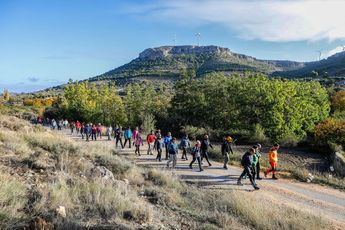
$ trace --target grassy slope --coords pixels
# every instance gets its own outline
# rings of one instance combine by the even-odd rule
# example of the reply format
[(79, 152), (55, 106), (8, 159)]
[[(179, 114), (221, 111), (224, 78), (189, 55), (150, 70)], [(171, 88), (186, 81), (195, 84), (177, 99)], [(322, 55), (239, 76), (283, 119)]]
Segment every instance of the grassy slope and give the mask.
[[(45, 229), (54, 228), (64, 229), (68, 228), (85, 227), (136, 229), (140, 227), (146, 229), (172, 228), (193, 229), (253, 229), (327, 229), (331, 226), (323, 219), (289, 208), (277, 206), (271, 207), (271, 201), (254, 193), (223, 190), (205, 190), (182, 183), (169, 172), (163, 172), (148, 168), (139, 168), (115, 153), (112, 149), (99, 144), (76, 143), (67, 138), (40, 127), (33, 126), (24, 121), (14, 117), (0, 116), (0, 228), (10, 228), (28, 226), (45, 226)], [(115, 180), (107, 180), (103, 177), (93, 173), (96, 166), (104, 166), (113, 172)], [(65, 206), (67, 216), (63, 218), (57, 215), (56, 210), (59, 206)]]

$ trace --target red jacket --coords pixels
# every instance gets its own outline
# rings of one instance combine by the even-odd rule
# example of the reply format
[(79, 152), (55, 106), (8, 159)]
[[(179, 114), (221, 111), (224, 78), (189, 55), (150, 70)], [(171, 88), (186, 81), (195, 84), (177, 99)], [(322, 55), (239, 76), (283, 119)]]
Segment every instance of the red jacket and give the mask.
[(152, 143), (156, 140), (156, 136), (153, 134), (149, 134), (147, 137), (147, 141), (148, 143)]

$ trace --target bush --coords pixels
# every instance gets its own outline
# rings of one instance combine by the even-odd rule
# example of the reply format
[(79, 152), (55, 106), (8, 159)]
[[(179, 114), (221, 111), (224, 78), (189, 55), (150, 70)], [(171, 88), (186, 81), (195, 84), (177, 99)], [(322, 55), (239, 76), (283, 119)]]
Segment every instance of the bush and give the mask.
[(268, 142), (269, 140), (265, 134), (265, 130), (264, 129), (260, 124), (256, 124), (254, 127), (254, 130), (252, 136), (250, 137), (250, 141), (254, 143), (263, 143), (263, 144)]
[(314, 131), (315, 139), (315, 143), (320, 146), (328, 146), (330, 142), (331, 143), (342, 145), (343, 148), (345, 148), (345, 120), (338, 120), (330, 118), (318, 124), (315, 128), (315, 133)]
[(186, 127), (182, 127), (181, 132), (188, 134), (189, 138), (193, 140), (199, 139), (203, 138), (204, 134), (208, 132), (207, 131), (205, 128), (200, 127), (196, 127), (188, 125)]

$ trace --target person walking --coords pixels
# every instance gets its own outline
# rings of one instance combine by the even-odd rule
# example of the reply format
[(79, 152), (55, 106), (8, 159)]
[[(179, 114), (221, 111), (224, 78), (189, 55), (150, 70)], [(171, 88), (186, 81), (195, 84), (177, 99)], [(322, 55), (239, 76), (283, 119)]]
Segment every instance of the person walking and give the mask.
[(246, 175), (248, 175), (249, 178), (251, 183), (255, 190), (259, 190), (260, 189), (256, 184), (254, 178), (253, 180), (254, 175), (252, 174), (253, 156), (255, 154), (255, 150), (252, 148), (250, 148), (242, 157), (241, 163), (244, 169), (239, 178), (238, 177), (237, 185), (243, 185), (241, 182), (242, 177)]
[(96, 126), (97, 130), (97, 137), (99, 137), (99, 139), (102, 139), (102, 136), (103, 128), (101, 124), (102, 123), (98, 123), (97, 128)]
[(180, 148), (182, 148), (182, 155), (181, 159), (188, 160), (187, 153), (189, 151), (190, 147), (190, 142), (188, 138), (188, 137), (187, 133), (186, 136), (185, 134), (181, 140), (180, 144)]
[(223, 168), (227, 170), (228, 168), (227, 166), (230, 159), (229, 155), (230, 151), (232, 155), (233, 153), (233, 151), (231, 145), (233, 140), (231, 136), (227, 135), (229, 136), (225, 136), (224, 139), (223, 143), (221, 147), (221, 151), (224, 158), (224, 164)]
[(142, 138), (141, 133), (138, 132), (136, 135), (136, 137), (134, 141), (135, 149), (135, 154), (139, 156), (141, 156), (140, 151), (140, 147), (143, 143), (143, 142)]
[(124, 132), (124, 137), (125, 139), (124, 146), (125, 148), (127, 141), (129, 144), (129, 148), (131, 148), (131, 146), (132, 132), (130, 128), (129, 126)]
[(171, 132), (169, 132), (168, 131), (167, 136), (164, 137), (164, 144), (166, 151), (166, 161), (169, 157), (169, 150), (168, 150), (170, 143), (172, 140)]
[(59, 120), (58, 124), (57, 125), (58, 130), (62, 130), (62, 129), (64, 122), (63, 120)]
[(77, 120), (77, 123), (76, 121), (75, 125), (77, 136), (80, 132), (81, 134), (81, 128), (82, 124)]
[(278, 161), (278, 152), (277, 152), (280, 146), (278, 145), (280, 144), (275, 144), (270, 150), (268, 155), (269, 159), (269, 162), (271, 167), (264, 172), (264, 176), (267, 177), (267, 176), (271, 171), (272, 173), (272, 179), (273, 179), (277, 180), (276, 173)]
[(156, 136), (153, 131), (152, 129), (151, 131), (147, 136), (146, 140), (148, 145), (147, 155), (153, 155), (153, 149), (156, 138)]
[(57, 127), (57, 123), (54, 118), (53, 120), (52, 118), (52, 128), (54, 131)]
[(79, 129), (82, 139), (84, 139), (84, 135), (85, 125), (83, 122), (80, 126), (80, 129)]
[(92, 134), (92, 124), (87, 124), (85, 127), (86, 142), (87, 141), (88, 143)]
[(75, 124), (74, 122), (71, 122), (70, 125), (71, 134), (73, 135), (74, 134)]
[(201, 143), (201, 162), (202, 162), (204, 158), (205, 158), (209, 165), (210, 166), (212, 166), (211, 162), (210, 164), (208, 153), (210, 147), (211, 148), (213, 149), (213, 147), (209, 140), (209, 136), (206, 134), (205, 133), (204, 138)]
[(93, 125), (91, 131), (91, 139), (94, 141), (98, 140), (97, 139), (97, 126), (95, 125)]
[(138, 134), (139, 134), (139, 129), (137, 126), (133, 132), (133, 142), (134, 140), (133, 145), (136, 145), (134, 143)]
[(111, 137), (113, 129), (111, 125), (109, 125), (106, 129), (106, 136), (108, 137), (108, 141), (111, 141)]
[(121, 126), (119, 127), (115, 130), (116, 148), (117, 146), (118, 148), (118, 143), (120, 142), (122, 150), (124, 148), (122, 139), (123, 135), (123, 131)]
[(156, 141), (156, 146), (157, 154), (156, 161), (157, 159), (160, 163), (161, 159), (162, 153), (164, 145), (164, 142), (161, 136), (157, 138)]
[(256, 170), (255, 168), (256, 174), (256, 179), (258, 180), (262, 180), (262, 178), (260, 176), (260, 172), (261, 168), (260, 165), (261, 151), (262, 147), (261, 144), (258, 143), (256, 146), (257, 146), (256, 152), (255, 155), (256, 155), (258, 160), (257, 159)]
[(252, 173), (253, 179), (255, 182), (256, 174), (256, 169), (258, 161), (258, 157), (257, 157), (256, 153), (258, 149), (258, 147), (259, 146), (255, 145), (252, 147), (254, 150), (254, 154), (252, 156), (253, 161), (252, 164)]
[(201, 148), (201, 142), (198, 140), (195, 145), (192, 149), (191, 153), (193, 158), (189, 165), (190, 169), (193, 169), (192, 164), (193, 166), (193, 164), (197, 159), (198, 163), (200, 172), (203, 171), (201, 163), (201, 151), (200, 146)]
[(169, 156), (169, 160), (167, 161), (167, 165), (168, 169), (170, 166), (169, 166), (172, 161), (172, 168), (175, 169), (177, 162), (178, 148), (178, 144), (176, 142), (176, 138), (172, 138), (172, 139), (168, 147)]
[(157, 129), (155, 133), (156, 139), (155, 140), (153, 149), (156, 150), (157, 150), (157, 146), (158, 142), (157, 144), (158, 139), (161, 139), (162, 138), (161, 131), (159, 128), (158, 131)]

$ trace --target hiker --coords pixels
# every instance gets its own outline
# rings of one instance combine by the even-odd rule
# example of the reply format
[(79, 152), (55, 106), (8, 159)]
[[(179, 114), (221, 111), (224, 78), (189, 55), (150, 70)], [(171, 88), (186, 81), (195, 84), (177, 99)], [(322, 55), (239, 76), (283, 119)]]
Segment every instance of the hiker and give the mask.
[(198, 140), (195, 145), (192, 149), (191, 153), (193, 158), (189, 166), (191, 170), (193, 168), (192, 166), (195, 161), (197, 160), (198, 162), (200, 172), (203, 171), (201, 164), (201, 152), (200, 148), (201, 146), (201, 142)]
[(69, 123), (67, 119), (66, 118), (63, 122), (63, 127), (66, 129), (68, 127)]
[(243, 171), (238, 179), (237, 184), (238, 185), (243, 185), (241, 182), (242, 177), (246, 175), (248, 175), (249, 178), (251, 183), (255, 190), (259, 190), (260, 189), (256, 184), (254, 178), (253, 180), (254, 175), (252, 174), (253, 156), (255, 154), (255, 150), (252, 148), (250, 148), (242, 157), (241, 164), (243, 167), (244, 168)]
[(85, 127), (84, 131), (86, 136), (86, 140), (88, 143), (92, 134), (92, 124), (87, 124)]
[(136, 137), (134, 141), (135, 149), (135, 154), (141, 156), (140, 151), (140, 147), (143, 143), (142, 136), (141, 138), (141, 133), (138, 132), (136, 135)]
[(134, 143), (138, 134), (139, 134), (139, 129), (137, 126), (133, 132), (133, 141), (134, 139), (133, 145), (136, 145)]
[(162, 139), (161, 131), (159, 128), (155, 133), (156, 138), (154, 144), (154, 148), (152, 149), (157, 150), (158, 140), (158, 139)]
[(62, 128), (64, 121), (63, 120), (59, 120), (58, 125), (57, 123), (58, 130), (62, 130)]
[(101, 123), (98, 123), (97, 127), (96, 125), (97, 133), (97, 137), (99, 137), (99, 139), (102, 139), (102, 130), (103, 132)]
[(262, 178), (260, 176), (260, 164), (261, 152), (261, 148), (262, 148), (261, 144), (258, 143), (256, 146), (257, 146), (256, 152), (255, 154), (257, 158), (256, 169), (255, 167), (256, 175), (256, 179), (258, 180), (262, 180)]
[(129, 148), (131, 148), (131, 144), (132, 132), (129, 126), (124, 132), (124, 137), (125, 139), (124, 146), (125, 148), (127, 141), (129, 144)]
[(111, 139), (112, 131), (113, 130), (111, 125), (109, 125), (106, 130), (106, 136), (108, 137), (108, 141), (112, 140)]
[(258, 149), (258, 146), (256, 145), (255, 144), (252, 148), (254, 149), (254, 153), (252, 157), (253, 160), (252, 165), (252, 171), (253, 179), (255, 182), (256, 174), (256, 169), (258, 161), (258, 157), (257, 157), (256, 153)]
[(97, 139), (97, 126), (95, 125), (93, 125), (91, 131), (91, 139), (94, 141), (98, 140)]
[(156, 160), (161, 161), (161, 157), (164, 145), (164, 141), (161, 136), (157, 138), (156, 141), (156, 145), (157, 155)]
[(188, 149), (189, 151), (190, 146), (190, 142), (188, 138), (188, 137), (187, 133), (186, 135), (183, 135), (185, 136), (181, 139), (180, 146), (181, 147), (183, 152), (182, 151), (182, 155), (181, 159), (183, 159), (188, 160), (187, 153)]
[(82, 137), (83, 140), (84, 138), (84, 133), (85, 135), (84, 131), (85, 129), (85, 125), (83, 122), (80, 126), (80, 127), (79, 131)]
[(228, 168), (227, 166), (230, 159), (229, 155), (230, 151), (232, 155), (233, 153), (233, 151), (231, 145), (233, 141), (232, 137), (228, 135), (229, 136), (225, 136), (224, 139), (223, 143), (221, 147), (221, 151), (224, 158), (224, 164), (223, 168), (227, 170)]
[(53, 120), (52, 118), (52, 128), (54, 131), (57, 127), (57, 123), (54, 118)]
[(271, 167), (264, 172), (265, 178), (271, 171), (272, 173), (272, 179), (278, 180), (277, 179), (276, 174), (278, 159), (278, 154), (277, 152), (280, 146), (278, 145), (280, 144), (274, 144), (274, 145), (270, 150), (268, 155), (269, 159), (269, 162)]
[(212, 165), (209, 160), (208, 151), (209, 151), (209, 147), (213, 149), (213, 147), (209, 140), (209, 136), (206, 134), (205, 133), (204, 138), (201, 143), (201, 162), (202, 162), (204, 158), (205, 158), (209, 165), (209, 166), (213, 166)]
[(71, 134), (75, 133), (74, 132), (75, 127), (75, 123), (73, 122), (71, 122), (70, 125)]
[(149, 135), (148, 133), (146, 140), (148, 145), (147, 155), (153, 155), (153, 149), (152, 151), (153, 147), (154, 143), (155, 143), (156, 137), (152, 129)]
[(122, 127), (120, 127), (122, 126), (118, 127), (115, 131), (116, 147), (118, 147), (118, 143), (120, 142), (122, 150), (124, 148), (122, 139), (123, 135)]
[(170, 144), (170, 143), (172, 140), (171, 132), (169, 132), (168, 131), (167, 136), (164, 137), (164, 144), (166, 151), (166, 161), (169, 157), (169, 153), (168, 148)]
[(169, 165), (172, 161), (173, 163), (172, 168), (174, 169), (176, 167), (178, 151), (178, 144), (176, 142), (176, 138), (172, 138), (172, 139), (168, 147), (169, 156), (169, 160), (167, 162), (167, 166), (169, 169)]
[(77, 120), (77, 121), (75, 124), (77, 136), (80, 132), (81, 134), (81, 128), (82, 124)]

